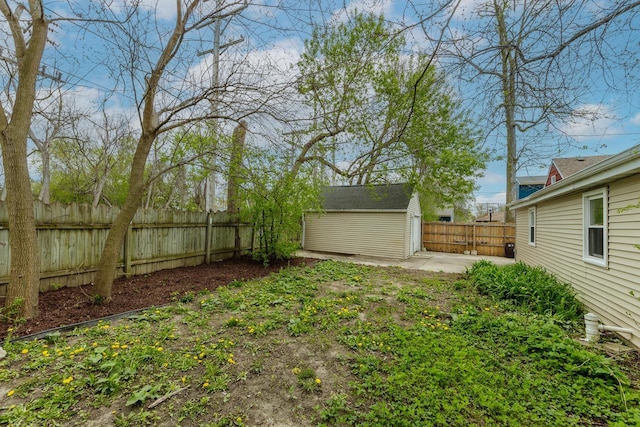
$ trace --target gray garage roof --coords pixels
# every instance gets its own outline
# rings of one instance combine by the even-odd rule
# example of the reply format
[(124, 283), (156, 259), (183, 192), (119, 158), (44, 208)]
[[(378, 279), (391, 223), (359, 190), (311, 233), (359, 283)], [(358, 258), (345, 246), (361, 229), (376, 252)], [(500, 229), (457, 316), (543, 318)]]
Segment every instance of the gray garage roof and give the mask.
[(327, 187), (323, 193), (323, 209), (328, 211), (379, 210), (407, 210), (413, 191), (412, 186), (405, 184), (389, 184), (385, 185), (369, 185), (337, 186)]

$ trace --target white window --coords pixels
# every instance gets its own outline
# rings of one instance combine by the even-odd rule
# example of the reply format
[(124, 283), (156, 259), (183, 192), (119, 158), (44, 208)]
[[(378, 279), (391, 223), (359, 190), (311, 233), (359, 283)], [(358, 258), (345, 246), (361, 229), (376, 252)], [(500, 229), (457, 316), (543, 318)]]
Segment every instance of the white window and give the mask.
[(552, 175), (551, 178), (551, 184), (555, 184), (557, 182), (557, 178), (556, 175)]
[(583, 241), (583, 257), (584, 261), (602, 266), (607, 266), (608, 229), (607, 231), (608, 215), (608, 197), (606, 188), (583, 194), (583, 226), (584, 230)]
[(535, 207), (528, 209), (528, 241), (529, 245), (535, 246), (535, 241), (536, 235), (535, 231), (536, 227), (536, 211)]

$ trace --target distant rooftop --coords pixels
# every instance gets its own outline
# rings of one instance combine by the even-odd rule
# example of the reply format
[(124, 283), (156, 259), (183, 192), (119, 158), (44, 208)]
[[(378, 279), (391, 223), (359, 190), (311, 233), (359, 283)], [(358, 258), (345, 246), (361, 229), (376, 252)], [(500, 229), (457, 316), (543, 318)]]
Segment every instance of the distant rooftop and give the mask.
[(611, 157), (611, 155), (600, 155), (598, 156), (581, 156), (562, 158), (551, 159), (556, 166), (564, 179), (584, 169)]
[(487, 214), (482, 216), (475, 219), (474, 222), (505, 222), (506, 215), (506, 211), (499, 211), (491, 214), (491, 215)]
[(547, 177), (546, 175), (538, 175), (536, 176), (520, 176), (516, 178), (516, 182), (517, 180), (520, 185), (544, 185), (546, 181)]

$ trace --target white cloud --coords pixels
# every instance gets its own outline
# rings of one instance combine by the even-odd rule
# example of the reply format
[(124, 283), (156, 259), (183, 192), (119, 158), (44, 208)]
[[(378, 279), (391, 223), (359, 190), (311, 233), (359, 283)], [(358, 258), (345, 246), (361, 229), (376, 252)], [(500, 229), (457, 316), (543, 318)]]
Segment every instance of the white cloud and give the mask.
[(635, 125), (639, 125), (640, 127), (640, 113), (638, 113), (631, 119), (631, 123)]
[(581, 141), (596, 138), (601, 139), (604, 137), (611, 137), (622, 131), (615, 126), (617, 122), (616, 117), (611, 107), (603, 104), (585, 104), (574, 110), (575, 117), (564, 123), (559, 129), (562, 133)]
[(502, 184), (506, 182), (505, 175), (488, 170), (487, 169), (484, 173), (484, 175), (477, 180), (478, 184), (484, 185), (491, 184)]
[[(141, 0), (139, 5), (143, 8), (150, 11), (155, 11), (156, 18), (163, 20), (175, 20), (177, 13), (176, 0)], [(125, 1), (121, 0), (117, 1), (113, 1), (109, 6), (112, 11), (116, 13), (123, 13), (131, 7), (130, 4), (125, 4)], [(208, 7), (209, 9), (213, 6), (208, 6), (207, 3), (211, 3), (215, 5), (215, 2), (208, 2), (203, 5), (203, 14), (204, 12), (204, 7)]]
[(332, 20), (335, 22), (347, 22), (350, 17), (354, 15), (356, 11), (360, 13), (371, 13), (377, 15), (383, 15), (387, 17), (391, 16), (393, 9), (393, 2), (390, 0), (353, 0), (346, 7), (335, 10), (332, 15)]
[[(233, 75), (239, 76), (243, 72), (246, 78), (252, 77), (261, 81), (261, 85), (282, 83), (291, 80), (292, 75), (298, 71), (295, 66), (301, 55), (304, 47), (302, 42), (297, 39), (283, 39), (278, 41), (269, 48), (260, 50), (251, 50), (243, 57), (238, 57), (241, 53), (237, 52), (235, 57), (228, 58), (232, 53), (221, 55), (220, 70), (220, 82), (230, 81)], [(213, 69), (213, 55), (207, 55), (197, 64), (189, 69), (187, 80), (203, 85), (211, 81), (212, 77), (211, 73)]]
[(505, 204), (506, 202), (506, 192), (500, 192), (498, 193), (493, 194), (486, 196), (476, 196), (476, 204), (482, 204), (486, 203), (495, 204)]

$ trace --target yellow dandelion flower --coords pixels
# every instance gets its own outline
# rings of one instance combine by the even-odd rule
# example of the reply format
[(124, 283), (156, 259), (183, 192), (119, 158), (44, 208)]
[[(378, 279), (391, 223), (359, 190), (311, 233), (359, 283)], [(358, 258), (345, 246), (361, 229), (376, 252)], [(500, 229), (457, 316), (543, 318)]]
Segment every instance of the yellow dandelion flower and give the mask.
[(316, 384), (321, 384), (321, 382), (322, 382), (320, 378), (316, 378), (315, 380)]
[(7, 396), (10, 397), (15, 394), (15, 390), (9, 390), (11, 391), (7, 392)]
[(72, 382), (74, 378), (71, 376), (68, 377), (62, 380), (63, 384), (68, 384)]
[(181, 379), (182, 383), (185, 383), (186, 382), (186, 378), (184, 375)]
[(242, 422), (242, 418), (241, 417), (237, 417), (236, 420), (237, 423), (241, 423)]
[(231, 358), (230, 358), (227, 360), (229, 364), (235, 364), (236, 362)]
[(209, 382), (204, 382), (206, 383), (203, 383), (202, 387), (205, 388), (209, 387)]
[(23, 348), (21, 352), (22, 354), (26, 354), (30, 351), (26, 348), (25, 348), (24, 349)]
[(163, 347), (157, 347), (157, 349), (156, 350), (160, 352), (163, 351)]

